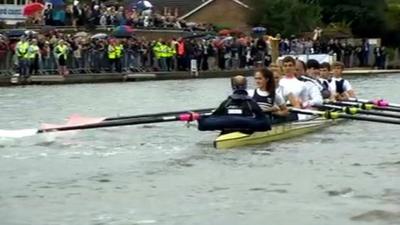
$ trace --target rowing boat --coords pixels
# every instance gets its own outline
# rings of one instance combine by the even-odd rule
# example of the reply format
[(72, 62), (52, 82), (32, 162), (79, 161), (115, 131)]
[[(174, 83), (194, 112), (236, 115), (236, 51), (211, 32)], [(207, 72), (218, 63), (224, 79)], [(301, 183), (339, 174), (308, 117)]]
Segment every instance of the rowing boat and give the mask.
[(215, 148), (220, 149), (226, 149), (245, 146), (263, 144), (271, 142), (278, 141), (303, 135), (308, 134), (335, 124), (342, 120), (329, 120), (317, 117), (315, 117), (310, 119), (304, 120), (273, 125), (271, 131), (261, 132), (256, 132), (252, 134), (247, 134), (239, 132), (235, 132), (221, 135), (216, 138), (214, 142)]

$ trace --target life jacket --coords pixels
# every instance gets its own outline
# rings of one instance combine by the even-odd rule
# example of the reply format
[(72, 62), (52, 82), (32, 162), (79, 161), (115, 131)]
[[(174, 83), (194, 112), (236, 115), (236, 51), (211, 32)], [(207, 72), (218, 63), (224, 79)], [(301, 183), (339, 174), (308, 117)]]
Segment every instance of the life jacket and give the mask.
[(246, 90), (241, 90), (239, 91), (235, 91), (221, 106), (223, 109), (221, 114), (214, 113), (214, 114), (208, 117), (203, 118), (203, 117), (198, 120), (198, 129), (202, 131), (218, 130), (227, 131), (266, 131), (271, 129), (271, 122), (270, 118), (262, 114), (261, 115), (257, 115), (254, 113), (256, 110), (261, 112), (261, 110), (254, 100), (248, 96)]

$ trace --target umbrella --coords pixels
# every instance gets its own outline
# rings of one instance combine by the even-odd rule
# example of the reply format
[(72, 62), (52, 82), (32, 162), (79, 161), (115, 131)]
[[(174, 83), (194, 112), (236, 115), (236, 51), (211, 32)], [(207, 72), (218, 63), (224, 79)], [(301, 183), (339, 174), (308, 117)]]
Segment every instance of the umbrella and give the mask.
[(116, 27), (113, 32), (113, 36), (117, 37), (118, 38), (130, 37), (132, 36), (134, 31), (132, 27), (126, 25), (122, 25), (117, 27)]
[(264, 34), (268, 31), (267, 30), (265, 27), (255, 27), (253, 29), (252, 27), (252, 31), (255, 33), (259, 33)]
[(46, 0), (46, 2), (51, 3), (53, 7), (60, 6), (64, 6), (65, 4), (64, 0)]
[(18, 38), (22, 36), (26, 35), (25, 32), (25, 30), (13, 30), (9, 31), (6, 33), (7, 37), (12, 38)]
[(150, 8), (154, 7), (153, 6), (152, 3), (148, 2), (150, 1), (145, 0), (141, 0), (136, 3), (136, 8), (141, 9), (139, 10), (144, 10)]
[(25, 30), (24, 34), (25, 32), (25, 35), (29, 36), (38, 34), (36, 33), (38, 32), (31, 30)]
[(32, 3), (25, 5), (23, 8), (23, 15), (26, 16), (31, 16), (38, 12), (40, 12), (44, 9), (44, 5), (40, 3)]
[(107, 34), (103, 33), (100, 33), (96, 34), (90, 37), (93, 39), (105, 39), (109, 36)]
[(231, 32), (231, 30), (225, 29), (221, 30), (220, 30), (218, 34), (222, 36), (226, 36), (230, 34)]
[(87, 37), (89, 34), (86, 32), (79, 32), (74, 35), (75, 38), (80, 37)]

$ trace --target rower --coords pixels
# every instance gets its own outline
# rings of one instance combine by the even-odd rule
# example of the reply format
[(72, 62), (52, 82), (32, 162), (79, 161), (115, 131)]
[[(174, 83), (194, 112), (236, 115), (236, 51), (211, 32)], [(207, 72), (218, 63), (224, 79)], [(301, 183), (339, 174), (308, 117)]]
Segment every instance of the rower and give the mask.
[(247, 88), (247, 81), (245, 77), (241, 76), (236, 76), (231, 79), (231, 85), (233, 90), (233, 94), (229, 96), (227, 100), (223, 101), (218, 108), (214, 111), (212, 115), (208, 117), (203, 117), (198, 120), (198, 129), (202, 131), (211, 130), (220, 130), (224, 133), (226, 133), (238, 131), (247, 133), (251, 133), (255, 131), (266, 131), (271, 129), (271, 123), (270, 118), (266, 116), (262, 110), (254, 100), (248, 95)]
[(350, 98), (355, 98), (356, 96), (354, 91), (351, 85), (348, 80), (343, 79), (342, 76), (344, 68), (344, 64), (341, 62), (334, 62), (332, 66), (333, 77), (331, 82), (331, 86), (334, 91), (334, 98), (337, 100), (346, 100)]
[[(307, 108), (311, 107), (315, 105), (320, 105), (323, 103), (323, 99), (322, 92), (324, 91), (322, 86), (317, 79), (313, 78), (315, 74), (319, 73), (319, 63), (316, 61), (311, 63), (314, 65), (312, 65), (309, 70), (308, 68), (303, 61), (299, 60), (297, 60), (296, 65), (296, 75), (299, 80), (304, 82), (307, 88), (306, 103), (303, 103), (302, 107)], [(306, 73), (309, 72), (310, 74)]]
[[(249, 95), (252, 96), (253, 100), (256, 101), (263, 111), (272, 118), (277, 117), (286, 117), (288, 114), (288, 110), (283, 96), (281, 91), (277, 91), (277, 87), (274, 78), (274, 73), (267, 69), (260, 69), (256, 71), (254, 77), (257, 88), (249, 92)], [(279, 71), (275, 71), (276, 73)]]
[[(295, 75), (296, 75), (296, 61), (292, 57), (288, 56), (283, 59), (283, 68), (286, 75), (282, 78), (280, 82), (280, 86), (282, 86), (285, 99), (290, 101), (293, 106), (297, 108), (308, 108), (314, 105), (318, 105), (322, 104), (322, 97), (320, 93), (318, 88), (311, 82), (303, 82), (297, 79)], [(297, 73), (298, 75), (306, 73), (303, 66), (303, 70)]]
[(320, 63), (317, 60), (311, 59), (307, 61), (307, 75), (304, 77), (307, 77), (311, 79), (311, 80), (319, 89), (323, 98), (324, 99), (328, 99), (331, 97), (331, 93), (330, 89), (329, 82), (321, 77), (321, 67)]
[(306, 98), (307, 92), (307, 88), (304, 83), (304, 82), (299, 81), (295, 76), (295, 66), (296, 62), (293, 57), (287, 56), (282, 61), (284, 75), (281, 79), (279, 83), (280, 89), (282, 94), (286, 101), (290, 102), (291, 105), (297, 108), (301, 108), (302, 102)]
[(331, 67), (329, 63), (325, 62), (320, 65), (320, 75), (321, 79), (323, 79), (327, 81), (329, 83), (331, 82), (332, 76), (331, 71)]

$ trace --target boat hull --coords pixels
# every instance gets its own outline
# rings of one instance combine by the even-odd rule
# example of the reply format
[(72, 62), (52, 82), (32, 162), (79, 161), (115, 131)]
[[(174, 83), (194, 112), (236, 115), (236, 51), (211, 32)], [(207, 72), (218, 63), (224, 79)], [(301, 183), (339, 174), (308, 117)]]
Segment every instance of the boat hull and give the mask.
[(317, 131), (318, 130), (335, 124), (341, 120), (336, 121), (319, 118), (303, 121), (298, 121), (284, 124), (274, 125), (270, 131), (262, 132), (256, 132), (252, 134), (246, 134), (239, 132), (235, 132), (218, 136), (214, 142), (214, 146), (218, 149), (226, 149), (239, 147), (253, 145), (257, 145), (296, 137)]

